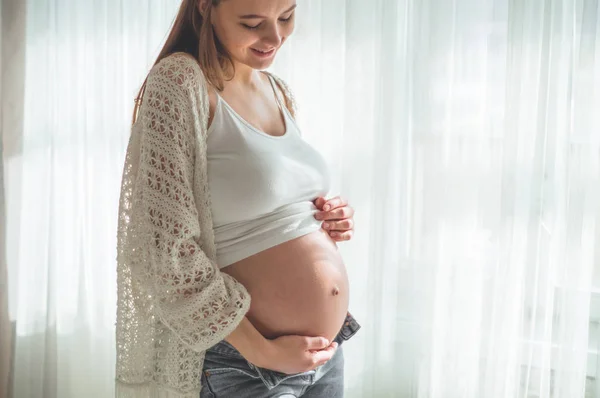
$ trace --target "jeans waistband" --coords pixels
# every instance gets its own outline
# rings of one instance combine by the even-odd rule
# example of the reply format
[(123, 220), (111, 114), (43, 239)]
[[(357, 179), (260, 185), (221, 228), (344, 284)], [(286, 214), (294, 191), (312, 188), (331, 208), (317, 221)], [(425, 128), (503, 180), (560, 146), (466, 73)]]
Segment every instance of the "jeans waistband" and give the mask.
[[(282, 382), (292, 377), (297, 377), (301, 376), (308, 377), (313, 377), (317, 370), (313, 370), (299, 374), (290, 375), (272, 370), (258, 367), (247, 361), (246, 361), (251, 369), (255, 370), (269, 390), (277, 386)], [(338, 345), (342, 345), (344, 341), (348, 340), (356, 334), (361, 327), (352, 315), (348, 312), (343, 325), (334, 340)], [(236, 348), (223, 339), (221, 342), (209, 349), (209, 351), (218, 354), (238, 358), (244, 358)]]
[(352, 315), (348, 312), (343, 325), (339, 333), (334, 339), (340, 346), (344, 341), (348, 340), (356, 334), (361, 327)]

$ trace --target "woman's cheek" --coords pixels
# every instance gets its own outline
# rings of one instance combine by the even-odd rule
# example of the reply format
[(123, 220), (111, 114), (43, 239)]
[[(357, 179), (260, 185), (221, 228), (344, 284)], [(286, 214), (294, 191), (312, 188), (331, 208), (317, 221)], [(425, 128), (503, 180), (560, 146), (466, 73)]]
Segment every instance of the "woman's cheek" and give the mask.
[(234, 48), (238, 50), (243, 51), (247, 49), (257, 42), (259, 40), (253, 36), (255, 34), (250, 34), (241, 32), (243, 33), (238, 33), (230, 38), (230, 48)]

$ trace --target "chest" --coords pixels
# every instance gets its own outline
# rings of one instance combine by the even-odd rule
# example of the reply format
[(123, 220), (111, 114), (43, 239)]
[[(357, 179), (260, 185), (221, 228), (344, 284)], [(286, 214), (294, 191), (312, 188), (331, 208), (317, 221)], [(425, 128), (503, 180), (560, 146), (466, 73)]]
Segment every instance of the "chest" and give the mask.
[(237, 117), (244, 121), (255, 129), (268, 135), (276, 137), (281, 137), (286, 133), (288, 121), (287, 120), (287, 115), (274, 104), (273, 101), (268, 101), (261, 97), (257, 97), (255, 100), (243, 102), (238, 99), (218, 100), (217, 107), (223, 109), (217, 110), (217, 112), (233, 114), (230, 116)]
[(325, 160), (318, 151), (301, 138), (296, 126), (288, 122), (287, 132), (281, 137), (268, 136), (238, 121), (230, 123), (221, 123), (218, 128), (211, 132), (207, 140), (207, 161), (208, 183), (211, 196), (214, 224), (219, 226), (225, 224), (258, 218), (272, 213), (284, 206), (313, 200), (317, 197), (328, 194), (330, 179)]

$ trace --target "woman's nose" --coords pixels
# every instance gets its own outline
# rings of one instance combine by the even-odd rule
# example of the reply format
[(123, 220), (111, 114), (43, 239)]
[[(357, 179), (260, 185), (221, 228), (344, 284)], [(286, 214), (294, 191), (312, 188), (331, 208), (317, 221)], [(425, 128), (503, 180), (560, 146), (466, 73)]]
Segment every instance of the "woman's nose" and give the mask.
[(276, 48), (280, 46), (282, 39), (282, 37), (279, 31), (279, 28), (277, 24), (273, 25), (269, 28), (270, 29), (265, 30), (265, 36), (263, 37), (263, 41), (271, 46)]

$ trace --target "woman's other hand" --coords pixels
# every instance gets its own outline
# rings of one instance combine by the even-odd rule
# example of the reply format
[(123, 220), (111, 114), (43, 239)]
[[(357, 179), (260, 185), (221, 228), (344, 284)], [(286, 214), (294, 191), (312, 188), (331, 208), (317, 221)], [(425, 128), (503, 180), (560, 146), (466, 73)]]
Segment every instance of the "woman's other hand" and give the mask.
[(315, 215), (315, 219), (324, 221), (321, 227), (326, 230), (334, 241), (346, 241), (352, 238), (354, 231), (354, 221), (353, 217), (354, 213), (354, 209), (348, 205), (347, 201), (339, 196), (338, 196), (328, 200), (322, 197), (317, 198), (314, 202), (315, 206), (320, 210)]
[(313, 337), (294, 335), (286, 335), (268, 341), (260, 362), (254, 364), (260, 367), (288, 374), (294, 374), (306, 372), (324, 364), (332, 358), (338, 346), (337, 342), (330, 343), (325, 337)]

